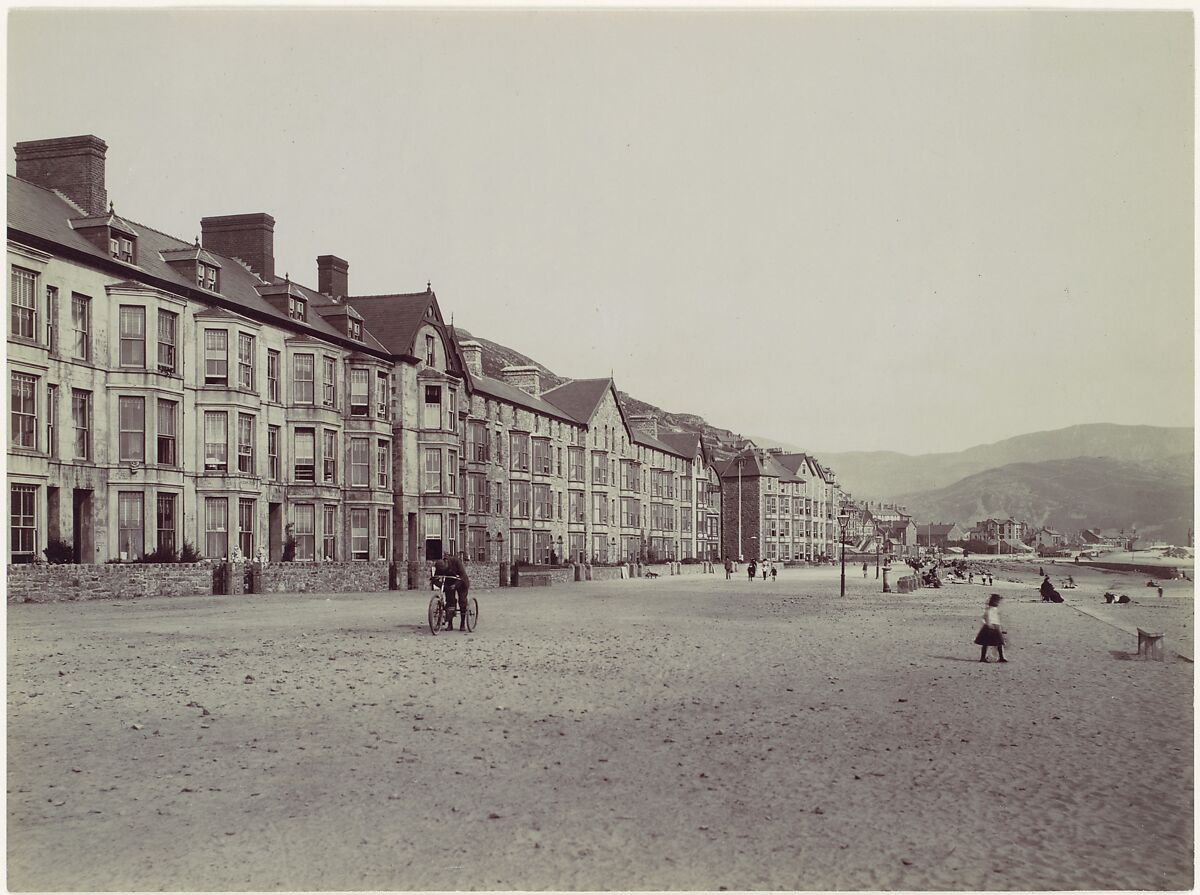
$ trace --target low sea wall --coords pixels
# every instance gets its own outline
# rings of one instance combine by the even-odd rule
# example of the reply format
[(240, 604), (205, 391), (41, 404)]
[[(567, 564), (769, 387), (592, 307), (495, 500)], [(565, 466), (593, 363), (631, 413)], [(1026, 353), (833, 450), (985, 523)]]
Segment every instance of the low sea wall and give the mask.
[(11, 564), (7, 568), (7, 603), (68, 601), (163, 596), (190, 596), (211, 594), (213, 590), (214, 563), (187, 564), (183, 563), (152, 564), (147, 563), (105, 564), (38, 564)]

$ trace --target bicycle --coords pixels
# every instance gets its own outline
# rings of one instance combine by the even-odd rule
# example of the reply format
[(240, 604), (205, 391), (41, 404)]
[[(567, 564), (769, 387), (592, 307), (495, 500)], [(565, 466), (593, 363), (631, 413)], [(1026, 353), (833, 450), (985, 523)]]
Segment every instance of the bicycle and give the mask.
[[(428, 621), (431, 634), (435, 636), (447, 623), (450, 617), (446, 602), (446, 590), (445, 585), (447, 580), (458, 580), (457, 576), (434, 575), (432, 588), (433, 592), (428, 609)], [(465, 616), (465, 626), (468, 633), (475, 631), (478, 615), (478, 601), (473, 597), (468, 597)]]

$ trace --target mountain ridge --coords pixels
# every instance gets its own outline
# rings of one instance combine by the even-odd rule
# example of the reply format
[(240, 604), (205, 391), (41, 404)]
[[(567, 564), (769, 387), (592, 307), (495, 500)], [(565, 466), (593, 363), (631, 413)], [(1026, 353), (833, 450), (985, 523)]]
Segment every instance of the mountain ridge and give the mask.
[[(890, 500), (905, 506), (921, 521), (953, 521), (970, 524), (992, 515), (1010, 516), (1032, 523), (1074, 531), (1082, 527), (1118, 527), (1137, 524), (1140, 531), (1183, 543), (1190, 525), (1194, 463), (1194, 428), (1092, 423), (1022, 434), (955, 452), (908, 454), (892, 451), (859, 451), (815, 453), (820, 461), (834, 470), (843, 489), (857, 499)], [(483, 347), (484, 374), (501, 380), (503, 367), (531, 365), (539, 368), (545, 390), (571, 380), (519, 352), (459, 328), (456, 335), (477, 340)], [(618, 390), (623, 407), (629, 414), (652, 414), (667, 428), (727, 438), (741, 435), (713, 425), (699, 414), (670, 412)], [(800, 452), (808, 449), (764, 436), (750, 435), (756, 445)]]

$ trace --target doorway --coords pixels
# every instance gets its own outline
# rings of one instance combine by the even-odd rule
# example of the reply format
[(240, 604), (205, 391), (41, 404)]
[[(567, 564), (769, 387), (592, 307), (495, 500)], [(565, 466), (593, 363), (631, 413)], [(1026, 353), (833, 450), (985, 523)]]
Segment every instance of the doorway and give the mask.
[(268, 503), (268, 536), (269, 560), (274, 563), (282, 561), (283, 543), (283, 515), (281, 503)]
[(95, 546), (94, 542), (93, 509), (93, 491), (89, 489), (73, 489), (72, 533), (73, 557), (75, 563), (94, 563)]

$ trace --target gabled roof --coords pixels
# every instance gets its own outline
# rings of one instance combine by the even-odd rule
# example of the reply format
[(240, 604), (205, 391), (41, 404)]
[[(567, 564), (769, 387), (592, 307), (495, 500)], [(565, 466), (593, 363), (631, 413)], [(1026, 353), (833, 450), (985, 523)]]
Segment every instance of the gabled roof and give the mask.
[[(440, 310), (436, 310), (436, 295), (428, 288), (425, 292), (346, 297), (345, 302), (361, 314), (369, 331), (392, 353), (410, 355), (414, 353), (414, 340), (421, 325), (428, 322), (441, 329)], [(432, 319), (428, 315), (432, 308), (434, 315)]]
[(631, 438), (634, 443), (649, 447), (664, 453), (681, 457), (685, 459), (690, 459), (692, 455), (688, 453), (679, 450), (660, 439), (646, 432), (636, 429), (631, 431)]
[(542, 398), (558, 407), (572, 417), (585, 424), (589, 423), (606, 392), (611, 386), (616, 400), (615, 388), (611, 378), (573, 380), (543, 393)]
[[(88, 240), (71, 225), (71, 219), (79, 219), (78, 207), (55, 192), (9, 175), (7, 186), (7, 227), (109, 264), (121, 264)], [(346, 335), (313, 313), (306, 322), (295, 320), (263, 298), (258, 289), (265, 282), (246, 266), (232, 258), (204, 249), (205, 254), (219, 261), (221, 269), (221, 291), (213, 294), (214, 304), (223, 301), (277, 321), (284, 329), (309, 330), (318, 335), (347, 339)], [(196, 291), (194, 280), (177, 270), (162, 257), (177, 257), (182, 250), (194, 251), (195, 243), (176, 238), (141, 223), (136, 223), (137, 245), (137, 263), (124, 265), (134, 277), (138, 272), (185, 290)], [(314, 306), (333, 303), (327, 296), (293, 283)], [(133, 228), (134, 224), (122, 218), (122, 226)], [(283, 284), (285, 280), (276, 278), (274, 283)]]
[(673, 453), (693, 460), (698, 454), (702, 455), (701, 439), (698, 433), (692, 432), (660, 432), (658, 439), (668, 446)]
[(570, 416), (560, 408), (505, 382), (487, 376), (479, 377), (468, 374), (473, 389), (484, 396), (509, 403), (557, 419), (573, 424), (579, 424), (580, 421)]

